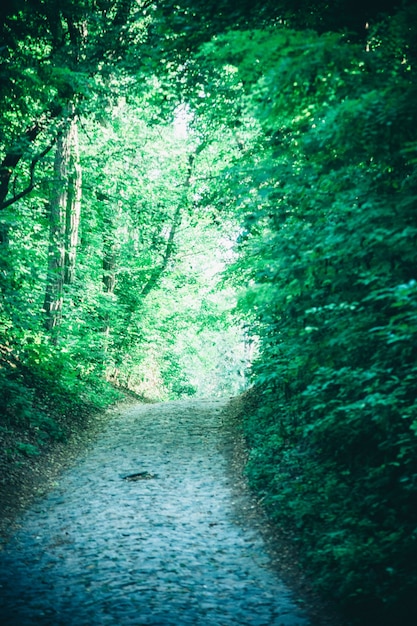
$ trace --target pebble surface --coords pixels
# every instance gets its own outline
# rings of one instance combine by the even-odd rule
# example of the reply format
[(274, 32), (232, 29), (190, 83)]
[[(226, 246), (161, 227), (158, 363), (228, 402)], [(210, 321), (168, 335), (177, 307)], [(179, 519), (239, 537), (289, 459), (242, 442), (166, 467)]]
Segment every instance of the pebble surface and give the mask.
[(92, 448), (61, 479), (55, 490), (29, 510), (21, 521), (21, 528), (0, 553), (0, 623), (4, 626), (110, 626), (309, 626), (309, 620), (297, 606), (289, 589), (278, 579), (270, 566), (267, 551), (259, 532), (241, 513), (244, 507), (235, 500), (246, 497), (235, 492), (222, 441), (221, 415), (226, 402), (222, 400), (184, 400), (153, 405), (135, 405), (113, 420)]

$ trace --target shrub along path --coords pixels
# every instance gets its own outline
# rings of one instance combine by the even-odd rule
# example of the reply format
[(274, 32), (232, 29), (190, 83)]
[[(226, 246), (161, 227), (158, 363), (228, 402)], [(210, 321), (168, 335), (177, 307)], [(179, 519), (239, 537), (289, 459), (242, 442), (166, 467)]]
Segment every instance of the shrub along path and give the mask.
[(215, 626), (244, 625), (307, 626), (310, 622), (296, 605), (289, 590), (273, 573), (261, 534), (245, 512), (251, 506), (249, 496), (234, 487), (235, 480), (230, 470), (222, 418), (223, 401), (189, 400), (155, 405), (137, 405), (114, 418), (90, 451), (62, 476), (58, 486), (46, 498), (32, 506), (22, 519), (20, 529), (4, 548), (0, 556), (0, 623), (10, 625), (90, 626), (94, 625)]

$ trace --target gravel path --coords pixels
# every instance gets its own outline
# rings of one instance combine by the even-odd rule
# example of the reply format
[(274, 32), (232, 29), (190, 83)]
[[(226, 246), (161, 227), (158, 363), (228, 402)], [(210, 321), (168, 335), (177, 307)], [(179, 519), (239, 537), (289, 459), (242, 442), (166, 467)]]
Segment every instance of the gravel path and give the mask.
[[(218, 400), (188, 400), (154, 405), (136, 405), (113, 420), (91, 450), (63, 475), (58, 486), (48, 497), (31, 508), (22, 520), (21, 528), (0, 555), (0, 623), (4, 626), (48, 625), (53, 626), (144, 625), (163, 626), (308, 626), (309, 621), (295, 604), (290, 592), (271, 570), (265, 547), (256, 528), (242, 516), (245, 495), (236, 493), (226, 457), (220, 414), (226, 402)], [(140, 474), (137, 480), (125, 480), (130, 474)]]

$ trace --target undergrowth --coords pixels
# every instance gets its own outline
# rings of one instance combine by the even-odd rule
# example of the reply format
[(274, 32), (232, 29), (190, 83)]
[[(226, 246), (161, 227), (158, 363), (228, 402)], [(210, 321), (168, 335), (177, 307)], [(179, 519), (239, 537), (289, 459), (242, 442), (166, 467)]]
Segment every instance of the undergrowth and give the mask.
[(333, 424), (333, 431), (328, 432), (327, 443), (311, 437), (308, 428), (284, 428), (282, 417), (286, 402), (282, 397), (256, 389), (251, 391), (243, 417), (243, 426), (250, 450), (247, 472), (250, 483), (260, 497), (266, 510), (275, 523), (289, 530), (296, 539), (304, 565), (321, 594), (335, 600), (350, 624), (367, 626), (371, 623), (387, 626), (396, 624), (409, 625), (416, 623), (415, 592), (417, 585), (416, 561), (417, 557), (417, 514), (413, 497), (412, 477), (417, 471), (409, 459), (404, 468), (398, 460), (397, 449), (385, 450), (381, 456), (378, 435), (364, 437), (362, 444), (355, 442), (351, 456), (347, 455), (348, 441), (335, 441), (344, 427)]
[(82, 430), (89, 416), (112, 403), (119, 397), (120, 393), (109, 384), (99, 378), (81, 379), (69, 360), (62, 355), (52, 353), (46, 358), (40, 359), (38, 354), (28, 350), (16, 354), (11, 347), (3, 345), (0, 349), (0, 434), (7, 442), (7, 447), (2, 451), (10, 461), (22, 462), (24, 458), (38, 456), (49, 443), (56, 441), (66, 441), (75, 432)]

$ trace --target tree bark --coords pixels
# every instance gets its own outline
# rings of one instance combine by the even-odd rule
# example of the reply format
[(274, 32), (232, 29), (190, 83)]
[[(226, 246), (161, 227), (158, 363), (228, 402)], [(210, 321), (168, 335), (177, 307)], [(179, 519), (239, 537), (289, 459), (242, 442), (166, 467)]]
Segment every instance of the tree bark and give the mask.
[(103, 207), (103, 248), (102, 267), (103, 271), (102, 275), (103, 291), (110, 296), (107, 301), (107, 307), (104, 313), (104, 319), (103, 334), (104, 338), (103, 349), (105, 353), (108, 351), (112, 326), (112, 314), (113, 310), (111, 297), (115, 290), (116, 284), (116, 273), (117, 271), (120, 243), (117, 238), (116, 228), (115, 224), (116, 220), (116, 209), (109, 205), (110, 199), (104, 194), (98, 193), (97, 197), (105, 203)]
[(118, 247), (114, 230), (113, 218), (108, 215), (104, 217), (103, 246), (103, 261), (102, 265), (103, 269), (103, 288), (105, 293), (114, 293), (116, 282), (117, 251)]
[(69, 153), (68, 174), (68, 185), (66, 209), (65, 244), (65, 271), (64, 279), (66, 284), (72, 283), (75, 277), (76, 255), (77, 249), (81, 210), (82, 172), (79, 159), (79, 149), (77, 119), (73, 118), (70, 123), (68, 134)]
[(56, 329), (61, 321), (62, 313), (64, 274), (65, 244), (65, 215), (67, 203), (67, 186), (69, 151), (67, 132), (63, 131), (58, 135), (54, 164), (54, 179), (49, 206), (49, 217), (50, 225), (48, 259), (47, 281), (44, 304), (46, 329), (57, 336)]
[(54, 178), (49, 207), (50, 228), (48, 257), (47, 280), (44, 303), (45, 317), (45, 327), (52, 335), (52, 340), (56, 343), (58, 336), (58, 330), (62, 317), (64, 284), (73, 282), (75, 271), (75, 265), (80, 217), (81, 195), (81, 169), (79, 164), (77, 122), (71, 109), (71, 115), (65, 127), (58, 136), (56, 147), (54, 166)]

